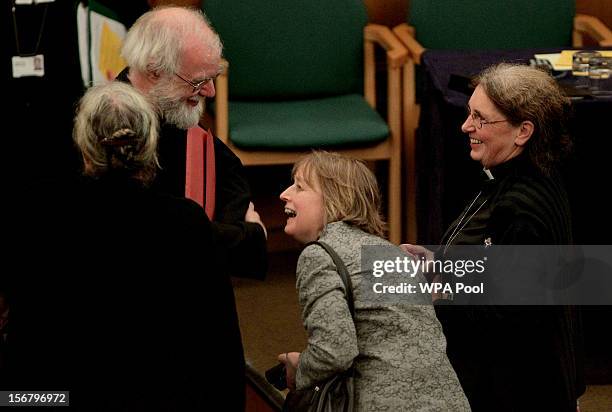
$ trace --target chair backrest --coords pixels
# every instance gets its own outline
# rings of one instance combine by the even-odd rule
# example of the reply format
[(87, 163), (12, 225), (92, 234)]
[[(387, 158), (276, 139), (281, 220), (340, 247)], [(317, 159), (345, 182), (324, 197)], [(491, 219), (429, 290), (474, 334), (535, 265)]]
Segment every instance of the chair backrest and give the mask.
[(203, 0), (203, 9), (224, 44), (224, 54), (230, 64), (229, 87), (230, 99), (286, 99), (360, 92), (363, 87), (363, 29), (367, 22), (367, 14), (363, 0)]
[(571, 45), (575, 0), (410, 0), (409, 22), (416, 28), (416, 38), (425, 48), (446, 49), (502, 49), (563, 47)]

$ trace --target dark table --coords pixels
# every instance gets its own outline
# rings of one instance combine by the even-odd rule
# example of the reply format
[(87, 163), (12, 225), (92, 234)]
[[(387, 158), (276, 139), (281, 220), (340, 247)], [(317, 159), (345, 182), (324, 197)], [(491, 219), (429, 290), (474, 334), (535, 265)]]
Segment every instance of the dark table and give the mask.
[[(438, 244), (447, 226), (458, 216), (477, 190), (481, 174), (481, 166), (469, 157), (470, 148), (467, 135), (463, 134), (460, 128), (466, 116), (465, 108), (471, 94), (466, 81), (489, 65), (500, 62), (528, 63), (535, 53), (553, 53), (561, 50), (542, 50), (484, 51), (453, 51), (431, 50), (425, 52), (422, 59), (423, 77), (423, 89), (419, 96), (421, 112), (416, 138), (417, 202), (418, 239), (420, 244)], [(608, 212), (609, 207), (604, 198), (612, 183), (612, 96), (587, 96), (573, 100), (573, 114), (570, 121), (570, 129), (574, 139), (574, 152), (563, 167), (572, 209), (575, 243), (584, 244), (612, 244), (612, 220)], [(561, 85), (570, 87), (580, 80), (567, 71), (558, 81)], [(612, 89), (612, 80), (603, 81), (602, 88)]]

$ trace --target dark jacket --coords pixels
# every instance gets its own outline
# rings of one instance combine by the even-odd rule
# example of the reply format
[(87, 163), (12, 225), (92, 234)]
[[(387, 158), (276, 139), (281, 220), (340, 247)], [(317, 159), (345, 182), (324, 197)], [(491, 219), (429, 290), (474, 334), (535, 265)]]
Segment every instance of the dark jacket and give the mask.
[[(250, 189), (245, 174), (245, 169), (240, 160), (222, 141), (215, 137), (216, 194), (215, 213), (213, 223), (229, 250), (229, 258), (231, 275), (264, 279), (267, 268), (267, 255), (265, 234), (260, 225), (243, 221), (251, 199)], [(158, 152), (161, 167), (153, 184), (154, 189), (183, 198), (185, 191), (185, 170), (187, 131), (166, 123), (162, 122)], [(126, 68), (117, 76), (117, 80), (130, 83), (127, 74), (130, 68)]]
[[(575, 308), (563, 306), (459, 306), (437, 305), (436, 309), (448, 342), (447, 352), (474, 411), (554, 410), (572, 412), (576, 410), (576, 400), (584, 391), (581, 354), (581, 334), (579, 318)], [(460, 224), (459, 218), (448, 229), (441, 243), (444, 247), (453, 233), (457, 234), (452, 241), (452, 245), (484, 245), (486, 241), (494, 245), (563, 245), (572, 243), (569, 205), (566, 193), (558, 175), (545, 176), (532, 166), (526, 156), (519, 156), (492, 169), (493, 180), (484, 182), (481, 192)], [(455, 232), (458, 223), (461, 229)]]
[(87, 178), (72, 184), (37, 191), (26, 208), (21, 210), (22, 224), (11, 248), (17, 268), (2, 279), (3, 289), (7, 291), (10, 309), (4, 364), (0, 376), (2, 389), (70, 390), (70, 402), (78, 410), (204, 410), (222, 401), (222, 410), (242, 410), (244, 403), (244, 360), (232, 288), (213, 228), (201, 207), (192, 201), (161, 194), (124, 179), (106, 178), (95, 180)]

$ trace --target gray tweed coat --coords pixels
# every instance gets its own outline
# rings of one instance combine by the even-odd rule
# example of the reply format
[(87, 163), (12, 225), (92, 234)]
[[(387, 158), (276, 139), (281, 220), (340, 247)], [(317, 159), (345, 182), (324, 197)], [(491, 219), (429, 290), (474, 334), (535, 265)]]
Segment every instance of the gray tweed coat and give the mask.
[(469, 411), (470, 407), (446, 355), (446, 341), (432, 306), (421, 302), (393, 304), (366, 298), (360, 287), (363, 277), (369, 274), (361, 271), (361, 245), (385, 245), (395, 249), (389, 242), (342, 222), (327, 224), (319, 239), (329, 244), (345, 262), (353, 284), (355, 305), (355, 323), (351, 318), (344, 295), (344, 286), (329, 255), (320, 246), (312, 245), (304, 249), (298, 260), (296, 281), (304, 324), (308, 334), (308, 344), (301, 354), (296, 375), (297, 390), (307, 388), (355, 364), (356, 406), (358, 411)]

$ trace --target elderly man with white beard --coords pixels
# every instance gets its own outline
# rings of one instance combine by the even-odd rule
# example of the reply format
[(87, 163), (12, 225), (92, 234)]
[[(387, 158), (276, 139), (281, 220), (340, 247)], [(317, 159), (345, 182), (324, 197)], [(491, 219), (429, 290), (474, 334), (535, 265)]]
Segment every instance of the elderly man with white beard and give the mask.
[[(187, 135), (188, 129), (197, 126), (205, 107), (205, 99), (215, 97), (214, 79), (222, 70), (222, 46), (219, 37), (211, 28), (200, 10), (177, 7), (158, 7), (142, 15), (128, 31), (121, 53), (129, 66), (117, 76), (117, 80), (127, 82), (148, 96), (158, 106), (162, 125), (160, 133), (159, 158), (161, 168), (153, 185), (156, 189), (181, 197), (185, 195)], [(250, 200), (250, 189), (244, 174), (244, 168), (237, 156), (219, 139), (210, 135), (214, 142), (215, 172), (215, 202), (213, 223), (230, 252), (228, 269), (231, 274), (241, 276), (263, 278), (267, 267), (265, 227)]]

